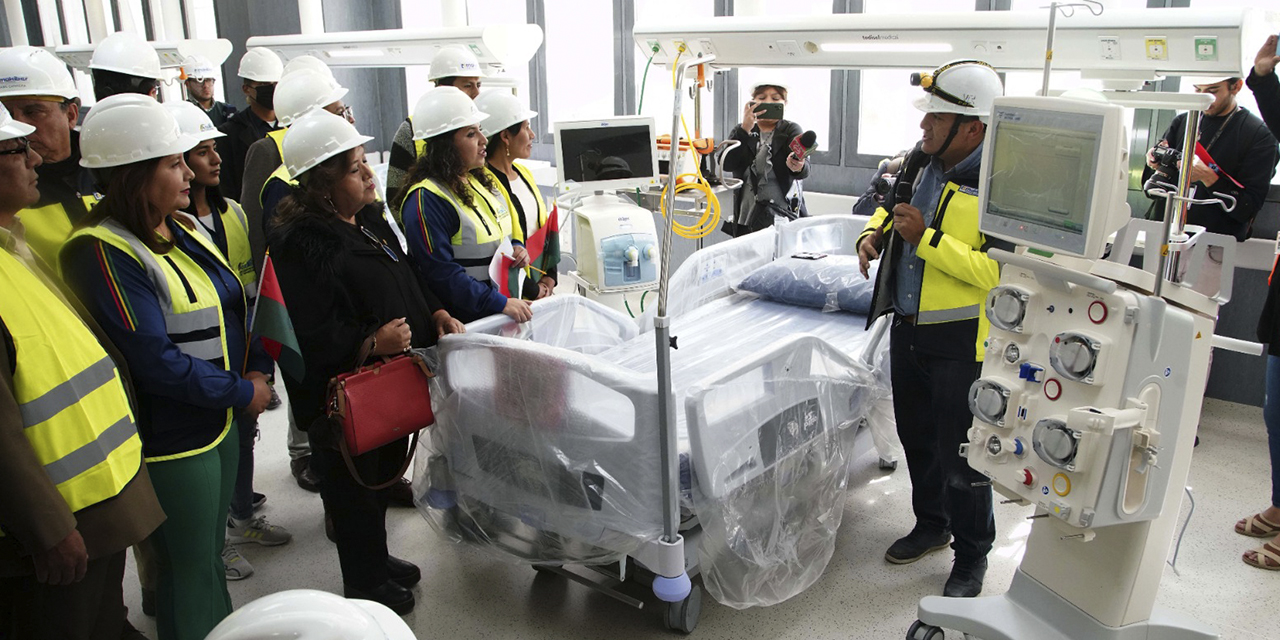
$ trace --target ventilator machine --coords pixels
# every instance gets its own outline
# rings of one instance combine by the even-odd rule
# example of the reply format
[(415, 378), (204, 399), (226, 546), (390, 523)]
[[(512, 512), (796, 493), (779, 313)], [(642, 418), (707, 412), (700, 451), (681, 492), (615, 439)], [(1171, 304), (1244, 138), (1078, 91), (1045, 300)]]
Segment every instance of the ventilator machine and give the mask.
[[(996, 100), (984, 148), (980, 191), (981, 231), (1023, 247), (1012, 253), (993, 248), (988, 254), (1002, 265), (1001, 283), (989, 293), (984, 310), (991, 324), (981, 376), (970, 388), (969, 405), (975, 419), (960, 453), (1010, 502), (1036, 507), (1025, 555), (1006, 594), (978, 599), (924, 598), (908, 639), (939, 639), (944, 627), (986, 640), (1159, 638), (1163, 640), (1206, 640), (1219, 635), (1185, 614), (1155, 607), (1156, 593), (1177, 523), (1199, 417), (1220, 297), (1212, 298), (1165, 278), (1180, 260), (1198, 268), (1209, 245), (1224, 247), (1223, 290), (1229, 291), (1235, 243), (1229, 238), (1201, 232), (1170, 249), (1169, 237), (1181, 238), (1186, 199), (1170, 192), (1165, 223), (1130, 219), (1126, 198), (1129, 163), (1125, 108), (1099, 100), (1008, 96)], [(1128, 266), (1139, 235), (1146, 237), (1144, 269)], [(1195, 132), (1199, 106), (1187, 130)]]

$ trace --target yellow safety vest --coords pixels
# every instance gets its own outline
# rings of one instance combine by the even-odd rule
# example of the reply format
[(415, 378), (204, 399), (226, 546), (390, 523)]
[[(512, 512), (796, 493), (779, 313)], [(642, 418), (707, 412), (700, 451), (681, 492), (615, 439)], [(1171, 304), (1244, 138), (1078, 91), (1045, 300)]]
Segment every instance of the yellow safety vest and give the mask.
[[(420, 158), (424, 156), (426, 151), (427, 141), (426, 139), (413, 139), (415, 154), (415, 158)], [(412, 134), (413, 129), (412, 116), (409, 116), (408, 121), (410, 125)]]
[[(545, 201), (540, 192), (530, 170), (519, 163), (513, 161), (512, 166), (533, 193), (538, 206), (536, 228), (528, 230), (523, 229), (523, 221), (519, 216), (515, 215), (516, 209), (514, 205), (515, 198), (507, 189), (500, 189), (500, 194), (503, 198), (508, 209), (512, 214), (513, 239), (526, 244), (529, 236), (546, 225), (549, 215)], [(525, 268), (526, 276), (533, 282), (537, 282), (540, 277), (530, 268)], [(484, 170), (500, 185), (502, 184), (487, 165)]]
[[(155, 287), (169, 339), (187, 356), (207, 361), (225, 370), (229, 362), (225, 323), (218, 291), (202, 267), (179, 248), (175, 247), (165, 254), (154, 253), (133, 234), (113, 220), (109, 219), (96, 226), (83, 228), (75, 232), (72, 237), (91, 236), (121, 250), (141, 264)], [(193, 456), (215, 447), (225, 436), (232, 423), (233, 410), (227, 407), (223, 432), (210, 444), (203, 448), (174, 455), (147, 458), (148, 461), (161, 461)], [(206, 249), (230, 271), (234, 272), (215, 245), (200, 234), (192, 232), (189, 236)]]
[(9, 252), (0, 250), (0, 294), (0, 316), (12, 337), (16, 355), (13, 392), (23, 421), (23, 432), (51, 480), (73, 513), (117, 496), (138, 473), (142, 458), (142, 447), (123, 383), (113, 361), (84, 323), (45, 283)]
[[(59, 250), (72, 233), (73, 225), (62, 202), (55, 202), (43, 207), (26, 209), (21, 210), (18, 215), (24, 226), (25, 240), (34, 253), (48, 265), (56, 267)], [(81, 196), (86, 210), (91, 210), (98, 201), (96, 195)]]
[(294, 188), (300, 183), (291, 177), (285, 165), (281, 164), (277, 169), (272, 172), (264, 183), (259, 194), (259, 204), (260, 208), (265, 209), (265, 199), (267, 187), (275, 181), (280, 181), (285, 183)]
[(257, 293), (257, 275), (249, 239), (249, 223), (242, 207), (234, 200), (226, 199), (228, 207), (220, 213), (223, 228), (226, 235), (227, 251), (225, 257), (243, 286), (245, 295), (251, 309)]
[(469, 208), (454, 196), (451, 190), (430, 179), (423, 180), (411, 188), (405, 202), (409, 200), (417, 189), (422, 188), (452, 204), (459, 219), (459, 230), (450, 238), (455, 262), (462, 266), (468, 275), (481, 282), (490, 282), (488, 267), (502, 242), (512, 237), (512, 217), (505, 203), (474, 176), (468, 174), (467, 179), (476, 203), (476, 208)]
[(278, 128), (267, 133), (267, 137), (271, 139), (275, 144), (279, 153), (279, 157), (283, 158), (283, 140), (288, 129), (286, 128)]
[[(934, 217), (935, 223), (926, 228), (916, 250), (924, 265), (916, 325), (928, 325), (977, 319), (978, 327), (975, 348), (975, 361), (982, 361), (985, 350), (983, 346), (991, 328), (983, 308), (989, 290), (999, 283), (999, 265), (982, 251), (987, 239), (979, 230), (979, 198), (974, 190), (949, 181), (944, 185)], [(892, 227), (891, 215), (881, 207), (876, 210), (858, 240), (887, 224)], [(962, 279), (951, 274), (968, 274), (969, 279)]]

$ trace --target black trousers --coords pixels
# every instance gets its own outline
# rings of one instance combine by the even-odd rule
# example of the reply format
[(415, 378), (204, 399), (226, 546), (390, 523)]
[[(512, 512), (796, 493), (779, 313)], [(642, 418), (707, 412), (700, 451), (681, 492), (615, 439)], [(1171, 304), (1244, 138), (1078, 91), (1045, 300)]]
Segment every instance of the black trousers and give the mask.
[(38, 583), (33, 575), (0, 579), (0, 639), (27, 640), (114, 640), (122, 638), (128, 611), (123, 603), (122, 584), (127, 553), (123, 551), (90, 561), (84, 579), (72, 585), (54, 586)]
[[(387, 559), (388, 554), (385, 518), (388, 501), (388, 490), (375, 491), (360, 485), (350, 473), (340, 451), (326, 446), (318, 446), (316, 442), (333, 442), (331, 434), (318, 434), (317, 429), (327, 429), (325, 420), (319, 420), (310, 431), (312, 442), (312, 467), (321, 478), (321, 496), (327, 513), (333, 520), (340, 565), (344, 583), (361, 590), (377, 588), (388, 580)], [(374, 486), (385, 482), (397, 473), (405, 460), (408, 437), (353, 458), (355, 466), (365, 483)]]
[(967, 441), (967, 432), (974, 422), (966, 401), (970, 385), (980, 376), (981, 363), (943, 358), (920, 353), (915, 346), (915, 327), (895, 316), (891, 336), (891, 379), (898, 434), (905, 451), (907, 465), (912, 484), (912, 503), (917, 527), (928, 532), (951, 531), (954, 536), (952, 547), (958, 560), (975, 560), (986, 556), (992, 547), (995, 537), (992, 490), (986, 477), (970, 467), (966, 459), (959, 455), (959, 445)]

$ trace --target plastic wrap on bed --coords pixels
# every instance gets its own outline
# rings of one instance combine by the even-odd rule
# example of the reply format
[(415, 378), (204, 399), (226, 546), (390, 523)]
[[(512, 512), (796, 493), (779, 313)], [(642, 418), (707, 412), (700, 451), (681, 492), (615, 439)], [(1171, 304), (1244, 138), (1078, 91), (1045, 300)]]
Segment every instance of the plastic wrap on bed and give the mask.
[[(668, 317), (679, 317), (716, 299), (730, 295), (741, 280), (757, 268), (773, 260), (777, 242), (776, 231), (772, 227), (707, 247), (694, 253), (670, 276), (668, 290)], [(651, 332), (658, 305), (651, 302), (638, 321), (640, 331)]]
[(703, 531), (699, 552), (704, 586), (718, 602), (736, 608), (774, 605), (807, 590), (823, 573), (834, 550), (836, 534), (841, 523), (857, 424), (883, 394), (870, 370), (812, 336), (798, 336), (752, 358), (742, 370), (690, 390), (686, 404), (689, 422), (699, 424), (691, 433), (695, 483), (694, 506)]
[(561, 294), (532, 302), (532, 319), (524, 323), (518, 323), (503, 314), (497, 314), (469, 323), (466, 330), (470, 334), (487, 334), (526, 340), (587, 354), (595, 354), (627, 341), (640, 333), (634, 320), (626, 315), (581, 296)]

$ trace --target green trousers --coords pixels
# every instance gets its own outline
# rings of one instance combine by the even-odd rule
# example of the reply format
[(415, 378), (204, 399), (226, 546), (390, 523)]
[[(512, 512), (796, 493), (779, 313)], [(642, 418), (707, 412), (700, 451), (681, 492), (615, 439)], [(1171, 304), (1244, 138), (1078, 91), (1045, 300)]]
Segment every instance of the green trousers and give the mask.
[(222, 442), (212, 449), (195, 456), (147, 464), (156, 494), (167, 518), (150, 539), (155, 549), (159, 573), (157, 588), (157, 625), (160, 640), (201, 640), (233, 610), (221, 555), (226, 534), (227, 515), (236, 476), (239, 453), (239, 434), (234, 423)]

